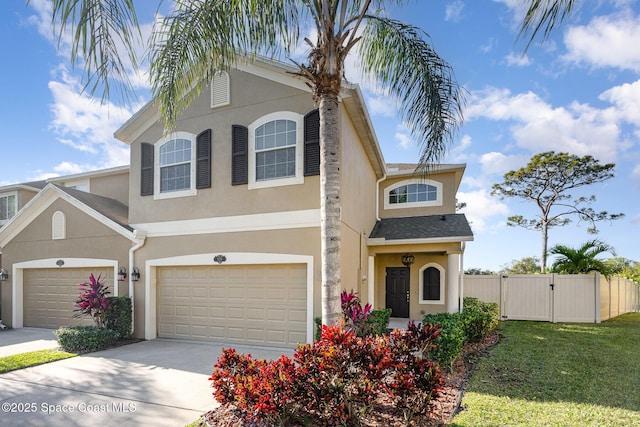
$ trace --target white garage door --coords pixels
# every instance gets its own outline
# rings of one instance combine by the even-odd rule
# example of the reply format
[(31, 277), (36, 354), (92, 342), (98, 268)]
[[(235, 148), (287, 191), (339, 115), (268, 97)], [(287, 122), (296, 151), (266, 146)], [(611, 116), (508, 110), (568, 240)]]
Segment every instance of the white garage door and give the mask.
[(262, 265), (163, 267), (157, 270), (157, 325), (158, 337), (213, 341), (282, 347), (292, 347), (301, 342), (306, 342), (306, 265)]
[(97, 268), (56, 268), (54, 269), (24, 269), (23, 284), (23, 325), (30, 327), (55, 328), (63, 326), (78, 325), (82, 324), (93, 325), (93, 320), (89, 318), (83, 319), (73, 318), (75, 303), (80, 293), (79, 283), (89, 281), (89, 276), (93, 273), (95, 277), (101, 276), (113, 296), (113, 269)]

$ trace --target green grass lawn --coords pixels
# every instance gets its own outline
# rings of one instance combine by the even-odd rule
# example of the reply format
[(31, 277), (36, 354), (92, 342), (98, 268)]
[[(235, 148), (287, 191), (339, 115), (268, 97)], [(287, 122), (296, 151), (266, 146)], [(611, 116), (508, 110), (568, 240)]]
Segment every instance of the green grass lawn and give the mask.
[(76, 356), (76, 353), (69, 353), (53, 349), (46, 350), (42, 350), (24, 353), (4, 357), (0, 357), (0, 373), (3, 373), (51, 362)]
[(598, 324), (561, 324), (515, 321), (506, 323), (503, 329), (501, 342), (492, 349), (490, 355), (479, 362), (466, 387), (463, 402), (464, 410), (455, 417), (452, 426), (640, 426), (640, 313), (632, 313)]

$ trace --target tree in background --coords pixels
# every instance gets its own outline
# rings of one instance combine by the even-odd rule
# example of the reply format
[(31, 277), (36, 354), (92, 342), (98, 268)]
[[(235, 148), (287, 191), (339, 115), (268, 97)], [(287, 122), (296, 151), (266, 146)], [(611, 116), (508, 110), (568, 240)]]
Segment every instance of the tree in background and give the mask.
[(598, 272), (607, 277), (612, 276), (612, 271), (608, 263), (604, 260), (598, 259), (597, 256), (603, 253), (608, 252), (615, 256), (615, 250), (611, 246), (596, 239), (586, 242), (577, 248), (573, 248), (563, 245), (555, 245), (550, 249), (550, 253), (559, 256), (553, 263), (552, 268), (553, 272), (565, 274), (585, 274), (593, 272)]
[(483, 270), (479, 268), (469, 268), (464, 271), (464, 274), (471, 275), (494, 275), (498, 273), (488, 269)]
[(601, 165), (599, 161), (588, 155), (580, 157), (566, 153), (556, 153), (551, 151), (535, 154), (526, 166), (515, 171), (506, 172), (502, 183), (493, 184), (491, 194), (498, 196), (502, 199), (516, 197), (533, 202), (541, 211), (534, 219), (527, 219), (520, 215), (508, 216), (507, 224), (541, 232), (542, 237), (541, 272), (545, 273), (546, 267), (549, 228), (567, 225), (571, 220), (568, 216), (577, 216), (580, 222), (586, 222), (590, 224), (588, 232), (597, 233), (596, 222), (622, 218), (624, 213), (610, 214), (606, 211), (597, 212), (590, 206), (596, 199), (595, 195), (588, 197), (583, 196), (575, 198), (570, 192), (581, 187), (605, 181), (613, 177), (615, 164), (611, 163)]
[(529, 257), (525, 257), (519, 260), (513, 260), (509, 263), (502, 266), (501, 271), (508, 274), (535, 274), (540, 273), (541, 270), (539, 257), (531, 256)]
[(640, 282), (640, 262), (625, 258), (621, 257), (614, 257), (606, 260), (606, 263), (609, 267), (611, 271), (612, 275), (614, 275), (626, 278), (632, 280), (636, 282)]
[[(322, 321), (326, 324), (337, 324), (341, 321), (340, 276), (341, 229), (340, 210), (340, 137), (339, 100), (344, 81), (344, 61), (350, 53), (357, 53), (362, 72), (377, 82), (398, 104), (398, 111), (415, 139), (422, 143), (420, 163), (423, 168), (443, 155), (462, 119), (463, 95), (448, 63), (440, 58), (431, 46), (429, 37), (423, 30), (388, 17), (385, 10), (385, 0), (176, 0), (173, 11), (155, 27), (150, 48), (150, 76), (153, 97), (158, 106), (167, 131), (173, 130), (178, 116), (200, 92), (216, 72), (234, 67), (241, 60), (253, 60), (258, 55), (290, 58), (289, 54), (298, 48), (299, 32), (309, 20), (315, 32), (315, 40), (305, 39), (309, 51), (304, 64), (294, 62), (298, 76), (307, 82), (320, 115), (320, 134)], [(104, 97), (109, 95), (110, 81), (128, 82), (127, 67), (117, 46), (123, 45), (132, 65), (136, 65), (135, 42), (140, 33), (133, 0), (52, 0), (53, 24), (62, 40), (68, 27), (72, 35), (72, 62), (84, 65), (87, 87), (92, 94), (101, 87)], [(388, 0), (392, 4), (402, 4), (406, 0)]]

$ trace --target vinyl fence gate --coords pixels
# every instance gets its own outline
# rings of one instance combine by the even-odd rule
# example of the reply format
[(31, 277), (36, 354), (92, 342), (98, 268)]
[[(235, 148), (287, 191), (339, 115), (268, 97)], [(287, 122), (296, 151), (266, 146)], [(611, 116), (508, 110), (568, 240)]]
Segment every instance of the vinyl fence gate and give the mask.
[(556, 274), (535, 274), (531, 275), (464, 275), (464, 296), (477, 298), (484, 301), (498, 303), (502, 320), (526, 320), (556, 322), (596, 323), (629, 312), (638, 311), (640, 293), (638, 284), (630, 280), (615, 277), (608, 280), (599, 274), (561, 275)]

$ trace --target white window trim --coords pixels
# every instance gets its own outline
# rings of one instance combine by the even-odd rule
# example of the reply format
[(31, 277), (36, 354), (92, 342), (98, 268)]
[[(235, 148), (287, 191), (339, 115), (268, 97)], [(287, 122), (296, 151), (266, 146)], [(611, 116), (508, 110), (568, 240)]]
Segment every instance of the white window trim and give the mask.
[(60, 211), (56, 211), (52, 216), (52, 240), (66, 239), (66, 217), (64, 213)]
[[(444, 268), (440, 265), (432, 262), (425, 265), (420, 268), (419, 273), (419, 304), (441, 305), (445, 303), (445, 288), (446, 272)], [(430, 267), (434, 267), (439, 270), (440, 274), (440, 300), (425, 300), (423, 293), (423, 281), (424, 283), (423, 272)]]
[[(160, 140), (154, 144), (154, 200), (184, 197), (197, 195), (197, 191), (195, 187), (196, 175), (196, 135), (186, 132), (179, 131), (181, 132), (175, 132)], [(167, 192), (162, 193), (160, 190), (161, 185), (160, 172), (160, 149), (163, 144), (174, 139), (187, 139), (191, 141), (190, 179), (190, 188), (183, 190)]]
[[(427, 179), (411, 179), (391, 184), (384, 189), (384, 209), (397, 209), (422, 207), (442, 206), (442, 190), (443, 186), (441, 182)], [(430, 185), (436, 187), (437, 192), (436, 199), (432, 201), (414, 202), (401, 203), (393, 204), (389, 203), (389, 195), (391, 191), (402, 186), (409, 185), (412, 184), (421, 184)]]
[[(297, 113), (285, 111), (280, 111), (263, 116), (252, 123), (248, 127), (249, 138), (248, 181), (248, 189), (254, 189), (293, 185), (304, 183), (304, 169), (303, 122), (304, 116)], [(273, 179), (261, 181), (256, 181), (256, 162), (255, 139), (255, 133), (256, 129), (266, 123), (273, 121), (278, 119), (290, 120), (296, 122), (296, 143), (295, 147), (296, 151), (296, 171), (295, 176), (291, 177)]]
[(11, 217), (6, 219), (0, 219), (0, 226), (1, 226), (7, 223), (17, 214), (19, 210), (18, 205), (18, 192), (16, 191), (12, 191), (14, 192), (0, 193), (0, 198), (2, 198), (14, 196), (14, 199), (15, 211)]

